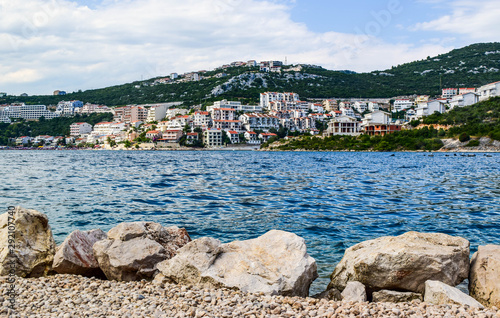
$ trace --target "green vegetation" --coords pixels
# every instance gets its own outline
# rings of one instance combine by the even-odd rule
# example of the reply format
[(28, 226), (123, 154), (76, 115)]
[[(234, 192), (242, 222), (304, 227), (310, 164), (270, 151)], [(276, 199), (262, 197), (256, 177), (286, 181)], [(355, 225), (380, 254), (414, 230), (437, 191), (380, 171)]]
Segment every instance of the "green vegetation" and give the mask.
[[(467, 107), (457, 108), (447, 113), (442, 114), (436, 113), (423, 119), (423, 123), (429, 125), (419, 129), (405, 130), (381, 137), (364, 135), (357, 137), (348, 136), (318, 137), (312, 137), (308, 136), (300, 139), (296, 139), (289, 142), (276, 144), (267, 143), (262, 146), (280, 150), (297, 150), (301, 149), (314, 151), (319, 150), (356, 150), (361, 151), (365, 150), (386, 151), (422, 150), (433, 151), (438, 150), (443, 146), (442, 137), (457, 138), (462, 142), (469, 142), (466, 147), (474, 147), (479, 146), (479, 140), (471, 140), (471, 136), (479, 137), (488, 136), (495, 140), (500, 140), (500, 96)], [(437, 130), (432, 126), (436, 124), (455, 125), (446, 131), (442, 129)], [(421, 121), (416, 121), (409, 124), (414, 127), (419, 125)]]
[(431, 125), (435, 124), (448, 125), (454, 125), (447, 132), (446, 136), (450, 138), (458, 138), (462, 142), (468, 141), (472, 135), (478, 137), (487, 136), (495, 140), (500, 140), (500, 97), (496, 97), (467, 107), (455, 108), (449, 112), (442, 114), (436, 113), (423, 119), (423, 123)]
[(478, 140), (472, 140), (465, 146), (468, 147), (476, 147), (480, 145), (480, 141)]
[(384, 151), (425, 150), (434, 151), (440, 149), (443, 145), (442, 141), (438, 138), (438, 130), (431, 128), (424, 127), (424, 129), (403, 131), (384, 136), (375, 136), (371, 137), (367, 135), (363, 135), (358, 137), (348, 136), (314, 137), (309, 136), (292, 140), (285, 144), (272, 148), (280, 150), (297, 150), (301, 149), (313, 151), (327, 150), (332, 151), (352, 150), (359, 151), (373, 150), (378, 151)]
[(9, 145), (9, 138), (16, 138), (22, 136), (26, 136), (35, 137), (39, 135), (62, 136), (67, 136), (70, 132), (70, 125), (77, 122), (86, 122), (93, 125), (103, 121), (112, 121), (113, 115), (109, 113), (100, 114), (80, 115), (73, 117), (62, 117), (46, 120), (42, 116), (39, 121), (27, 121), (21, 120), (18, 122), (11, 124), (0, 123), (0, 145)]
[[(500, 43), (481, 43), (454, 50), (436, 57), (396, 66), (388, 70), (359, 74), (347, 71), (331, 71), (320, 67), (304, 66), (300, 72), (292, 71), (285, 71), (281, 73), (260, 73), (258, 68), (234, 67), (223, 70), (211, 71), (200, 75), (210, 78), (195, 82), (181, 82), (177, 80), (172, 84), (161, 84), (153, 85), (155, 79), (141, 81), (99, 89), (75, 92), (64, 96), (33, 96), (29, 97), (9, 96), (0, 99), (0, 103), (25, 102), (29, 104), (38, 104), (53, 105), (62, 100), (79, 100), (111, 106), (163, 102), (184, 101), (186, 105), (203, 104), (202, 108), (215, 100), (223, 99), (239, 100), (245, 103), (258, 103), (259, 93), (267, 91), (292, 91), (298, 93), (302, 99), (312, 98), (351, 97), (389, 97), (416, 94), (439, 95), (441, 87), (477, 87), (492, 82), (500, 80), (500, 61), (498, 53), (490, 54), (485, 53), (500, 51)], [(222, 77), (214, 77), (223, 74), (227, 75)]]

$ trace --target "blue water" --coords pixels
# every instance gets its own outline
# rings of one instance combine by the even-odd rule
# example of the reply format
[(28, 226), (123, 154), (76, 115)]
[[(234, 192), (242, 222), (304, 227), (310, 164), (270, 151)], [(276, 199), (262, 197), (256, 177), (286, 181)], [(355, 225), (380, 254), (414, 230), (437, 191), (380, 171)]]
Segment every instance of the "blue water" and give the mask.
[(294, 232), (306, 240), (309, 254), (317, 260), (320, 277), (313, 285), (312, 292), (323, 290), (328, 283), (328, 276), (342, 256), (345, 249), (361, 241), (387, 235), (398, 235), (407, 231), (440, 232), (463, 237), (470, 240), (472, 253), (482, 244), (500, 244), (500, 153), (489, 157), (479, 154), (475, 157), (447, 156), (440, 153), (430, 157), (422, 153), (390, 153), (264, 152), (227, 151), (213, 152), (132, 152), (78, 151), (0, 151), (0, 206), (19, 205), (47, 213), (58, 244), (73, 230), (100, 228), (106, 231), (121, 222), (142, 221), (155, 221), (167, 226), (174, 225), (185, 227), (193, 238), (211, 236), (226, 242), (256, 237), (274, 228)]

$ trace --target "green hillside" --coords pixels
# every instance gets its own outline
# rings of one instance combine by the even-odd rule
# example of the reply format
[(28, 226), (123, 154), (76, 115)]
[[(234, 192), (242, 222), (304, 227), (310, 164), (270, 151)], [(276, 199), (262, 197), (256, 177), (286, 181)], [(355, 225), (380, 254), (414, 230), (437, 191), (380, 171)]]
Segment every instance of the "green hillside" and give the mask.
[(87, 102), (103, 104), (111, 106), (160, 102), (183, 101), (188, 105), (206, 103), (223, 98), (232, 99), (240, 99), (244, 102), (257, 102), (260, 93), (267, 91), (296, 91), (303, 99), (310, 98), (389, 97), (416, 94), (439, 95), (441, 87), (475, 87), (500, 80), (500, 43), (481, 43), (454, 50), (448, 53), (418, 61), (392, 67), (388, 70), (357, 74), (346, 71), (333, 71), (318, 67), (304, 65), (300, 71), (290, 71), (292, 66), (285, 67), (283, 73), (262, 73), (256, 68), (238, 67), (208, 72), (202, 76), (209, 77), (224, 73), (224, 77), (214, 77), (196, 82), (190, 82), (152, 85), (155, 79), (98, 89), (72, 93), (64, 96), (36, 96), (28, 97), (10, 96), (0, 99), (0, 103), (23, 102), (34, 104), (55, 104), (60, 101), (77, 99)]
[[(322, 138), (307, 136), (292, 140), (288, 142), (282, 139), (271, 143), (264, 144), (263, 147), (278, 150), (308, 150), (315, 151), (320, 150), (333, 151), (354, 150), (395, 151), (420, 150), (435, 151), (441, 149), (444, 145), (441, 139), (446, 138), (452, 138), (466, 141), (473, 137), (477, 138), (487, 136), (494, 140), (500, 141), (500, 96), (466, 107), (454, 109), (448, 113), (432, 115), (424, 119), (424, 124), (431, 124), (420, 129), (405, 130), (384, 136), (374, 136), (362, 135), (358, 137), (341, 135)], [(442, 129), (434, 129), (433, 124), (454, 125), (446, 131)], [(472, 141), (471, 146), (479, 146), (477, 139)]]

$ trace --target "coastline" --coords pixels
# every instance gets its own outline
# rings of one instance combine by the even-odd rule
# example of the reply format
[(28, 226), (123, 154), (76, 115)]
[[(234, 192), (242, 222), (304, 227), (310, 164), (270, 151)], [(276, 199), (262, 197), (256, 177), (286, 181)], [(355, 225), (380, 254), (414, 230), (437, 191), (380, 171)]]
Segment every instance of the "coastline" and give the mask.
[[(337, 301), (307, 297), (270, 296), (261, 294), (253, 294), (225, 288), (206, 288), (168, 284), (157, 285), (145, 281), (131, 282), (106, 281), (72, 275), (56, 275), (43, 278), (17, 278), (16, 282), (19, 292), (14, 312), (3, 305), (0, 314), (9, 317), (117, 317), (251, 317), (405, 317), (480, 317), (499, 318), (500, 314), (498, 308), (483, 309), (473, 308), (466, 305), (433, 305), (417, 300), (399, 303), (375, 302), (355, 302)], [(4, 292), (7, 286), (6, 279), (0, 276), (0, 292)]]
[(159, 151), (166, 152), (170, 151), (177, 152), (195, 152), (232, 151), (246, 151), (269, 152), (328, 152), (335, 153), (342, 152), (365, 153), (421, 153), (425, 154), (436, 153), (447, 154), (470, 153), (479, 154), (483, 153), (487, 154), (492, 153), (500, 153), (500, 148), (494, 149), (466, 149), (462, 148), (456, 149), (441, 149), (433, 151), (419, 150), (399, 150), (387, 151), (365, 150), (313, 150), (299, 149), (291, 150), (269, 149), (252, 149), (249, 147), (248, 149), (242, 148), (187, 148), (167, 149), (163, 148), (155, 149), (103, 149), (77, 148), (58, 148), (54, 149), (30, 148), (20, 148), (11, 147), (7, 148), (0, 148), (0, 151), (83, 151), (149, 151)]

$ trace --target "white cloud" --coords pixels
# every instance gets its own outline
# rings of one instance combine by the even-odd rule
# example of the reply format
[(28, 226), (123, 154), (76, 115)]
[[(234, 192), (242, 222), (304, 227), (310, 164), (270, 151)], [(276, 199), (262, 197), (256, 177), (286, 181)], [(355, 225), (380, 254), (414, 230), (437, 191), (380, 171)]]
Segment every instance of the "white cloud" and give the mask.
[(478, 41), (498, 41), (498, 31), (500, 28), (500, 7), (497, 0), (464, 0), (460, 1), (451, 1), (447, 3), (448, 8), (451, 13), (431, 21), (419, 23), (411, 28), (415, 31), (439, 31), (466, 36), (469, 40)]
[(287, 56), (289, 62), (318, 64), (331, 69), (350, 69), (356, 71), (371, 71), (445, 52), (451, 48), (436, 44), (421, 46), (388, 44), (377, 39), (377, 33), (371, 36), (340, 33), (336, 32), (316, 33), (309, 30), (306, 25), (291, 20), (289, 7), (294, 1), (230, 0), (119, 0), (107, 0), (91, 8), (65, 0), (26, 0), (20, 1), (0, 0), (0, 52), (2, 56), (0, 70), (8, 69), (0, 82), (0, 91), (18, 94), (25, 91), (31, 94), (50, 94), (55, 88), (69, 91), (102, 87), (172, 73), (212, 68), (236, 60), (256, 59), (261, 60), (276, 59), (283, 60)]

